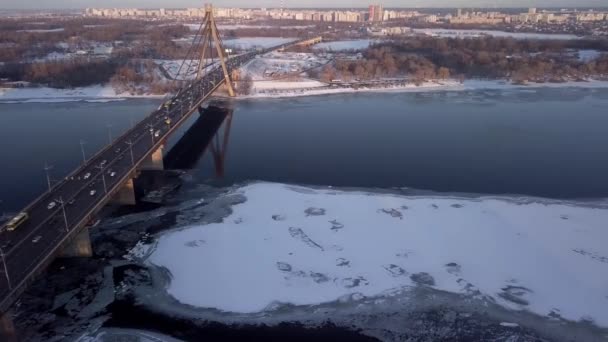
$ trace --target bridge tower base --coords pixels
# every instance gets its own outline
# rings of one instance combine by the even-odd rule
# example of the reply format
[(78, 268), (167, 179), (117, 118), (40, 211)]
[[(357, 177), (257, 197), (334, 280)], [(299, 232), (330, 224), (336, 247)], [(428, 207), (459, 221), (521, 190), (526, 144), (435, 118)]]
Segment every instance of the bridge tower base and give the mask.
[(160, 170), (160, 171), (164, 170), (163, 153), (164, 145), (162, 145), (142, 162), (139, 168), (141, 170)]
[(115, 204), (124, 205), (135, 205), (136, 201), (134, 185), (133, 179), (129, 179), (116, 193), (112, 199), (111, 202)]
[(85, 227), (68, 245), (64, 247), (64, 248), (60, 254), (60, 257), (90, 257), (93, 255), (91, 243), (89, 233), (89, 229)]
[(17, 342), (18, 340), (17, 333), (10, 312), (0, 313), (0, 340), (8, 342)]

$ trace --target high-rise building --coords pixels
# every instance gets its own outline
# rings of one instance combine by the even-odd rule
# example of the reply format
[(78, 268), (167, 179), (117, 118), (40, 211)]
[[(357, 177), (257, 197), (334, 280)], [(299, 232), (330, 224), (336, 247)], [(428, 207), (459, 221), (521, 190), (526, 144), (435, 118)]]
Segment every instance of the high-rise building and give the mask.
[(458, 8), (457, 11), (457, 17), (461, 17), (462, 13), (462, 9)]
[(529, 14), (536, 14), (537, 11), (536, 8), (529, 8), (528, 13)]
[(369, 8), (369, 21), (378, 22), (382, 21), (384, 16), (384, 13), (382, 5), (370, 5)]

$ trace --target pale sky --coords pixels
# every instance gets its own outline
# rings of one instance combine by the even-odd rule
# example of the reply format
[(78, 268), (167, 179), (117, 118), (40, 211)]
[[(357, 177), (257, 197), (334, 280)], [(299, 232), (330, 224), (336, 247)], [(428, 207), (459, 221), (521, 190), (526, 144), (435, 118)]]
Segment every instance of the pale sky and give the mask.
[[(335, 0), (331, 1), (321, 0), (283, 0), (285, 8), (292, 7), (365, 7), (372, 3), (378, 3), (388, 7), (461, 7), (465, 8), (476, 7), (598, 7), (608, 7), (608, 0), (381, 0)], [(194, 0), (0, 0), (0, 9), (58, 9), (96, 7), (100, 8), (115, 7), (158, 8), (163, 7), (168, 8), (201, 7), (206, 2), (212, 2), (215, 7), (280, 7), (282, 0), (218, 0), (214, 1)]]

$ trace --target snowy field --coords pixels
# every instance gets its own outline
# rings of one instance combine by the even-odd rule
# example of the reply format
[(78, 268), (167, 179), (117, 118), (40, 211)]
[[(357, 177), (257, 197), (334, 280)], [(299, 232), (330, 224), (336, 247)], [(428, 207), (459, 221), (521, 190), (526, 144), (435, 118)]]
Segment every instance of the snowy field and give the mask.
[(448, 29), (413, 29), (414, 32), (433, 36), (443, 37), (460, 38), (488, 36), (499, 37), (511, 37), (517, 39), (549, 39), (562, 40), (581, 39), (578, 36), (569, 34), (556, 34), (534, 33), (523, 33), (487, 30), (470, 30)]
[(267, 48), (276, 46), (290, 42), (296, 40), (296, 38), (265, 37), (249, 37), (245, 38), (227, 39), (223, 41), (224, 46), (229, 48), (247, 50), (245, 49), (263, 48)]
[(324, 42), (314, 45), (312, 49), (319, 50), (338, 51), (355, 50), (359, 50), (368, 48), (372, 44), (377, 40), (365, 39), (361, 39), (359, 40), (352, 40), (338, 41)]
[(266, 54), (249, 62), (241, 68), (242, 72), (250, 76), (254, 80), (259, 80), (275, 78), (291, 74), (296, 74), (314, 68), (319, 67), (327, 63), (329, 59), (320, 57), (311, 53), (280, 52), (275, 51)]
[(270, 183), (255, 183), (234, 190), (229, 196), (243, 195), (247, 200), (232, 207), (232, 213), (221, 222), (189, 227), (162, 234), (148, 252), (147, 262), (167, 269), (171, 273), (165, 290), (179, 302), (197, 307), (214, 308), (228, 312), (253, 313), (276, 308), (282, 303), (311, 305), (349, 298), (356, 301), (371, 297), (390, 296), (393, 292), (421, 286), (452, 292), (495, 303), (510, 309), (530, 311), (539, 315), (576, 321), (585, 320), (604, 327), (608, 326), (608, 231), (605, 224), (608, 220), (608, 206), (604, 201), (588, 204), (520, 197), (482, 197), (414, 196), (311, 188)]

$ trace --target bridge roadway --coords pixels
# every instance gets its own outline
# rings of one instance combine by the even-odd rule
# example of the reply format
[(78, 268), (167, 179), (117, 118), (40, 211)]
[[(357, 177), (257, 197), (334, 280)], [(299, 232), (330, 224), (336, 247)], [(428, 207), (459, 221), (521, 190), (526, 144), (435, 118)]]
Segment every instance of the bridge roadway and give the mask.
[[(160, 147), (171, 133), (179, 127), (225, 81), (222, 69), (219, 64), (209, 69), (205, 76), (183, 88), (171, 99), (172, 103), (168, 108), (160, 107), (89, 159), (78, 168), (22, 210), (28, 213), (29, 219), (13, 231), (7, 231), (5, 226), (0, 229), (0, 247), (4, 255), (0, 255), (0, 313), (7, 311), (12, 304), (38, 272), (51, 262), (65, 244), (74, 238), (91, 219), (93, 214), (101, 208), (129, 179), (133, 178), (138, 167)], [(298, 41), (267, 49), (249, 53), (229, 58), (226, 63), (229, 73), (259, 54), (297, 44)], [(165, 117), (171, 118), (171, 124), (165, 124)], [(47, 208), (52, 201), (57, 204), (51, 209)], [(159, 136), (154, 136), (158, 130)]]

